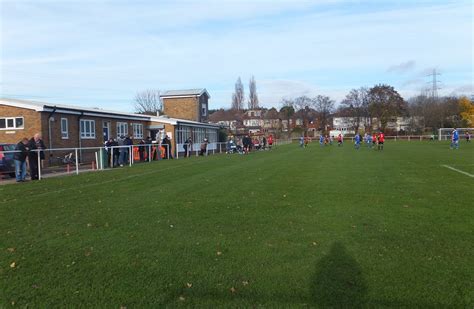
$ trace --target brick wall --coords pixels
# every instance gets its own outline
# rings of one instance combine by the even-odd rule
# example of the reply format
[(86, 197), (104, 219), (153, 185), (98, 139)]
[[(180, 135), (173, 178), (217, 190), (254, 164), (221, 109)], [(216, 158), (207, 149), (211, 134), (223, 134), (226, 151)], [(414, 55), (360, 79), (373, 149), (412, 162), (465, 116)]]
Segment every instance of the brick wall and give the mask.
[(24, 109), (25, 108), (12, 107), (0, 104), (0, 118), (7, 117), (24, 117), (24, 129), (0, 129), (0, 143), (10, 143), (14, 144), (18, 143), (21, 139), (25, 137), (30, 138), (36, 133), (40, 132), (44, 135), (45, 132), (42, 131), (41, 118), (41, 114), (34, 110)]
[(167, 98), (163, 99), (163, 110), (164, 114), (170, 117), (177, 118), (194, 121), (200, 121), (199, 107), (199, 103), (198, 98), (190, 97), (185, 98)]
[[(41, 133), (46, 146), (50, 147), (48, 122), (50, 123), (52, 148), (62, 148), (79, 147), (79, 115), (56, 113), (53, 116), (54, 120), (48, 121), (49, 112), (40, 112), (23, 108), (0, 105), (0, 117), (24, 117), (24, 129), (6, 130), (0, 130), (0, 143), (17, 143), (24, 137), (30, 138), (37, 133)], [(128, 134), (133, 136), (133, 123), (139, 123), (143, 125), (143, 139), (149, 135), (149, 131), (145, 128), (149, 125), (149, 121), (124, 120), (109, 118), (82, 116), (82, 120), (95, 120), (95, 131), (96, 135), (94, 139), (81, 139), (81, 143), (82, 147), (95, 147), (103, 145), (103, 121), (110, 122), (110, 128), (109, 137), (117, 138), (117, 122), (127, 122)], [(61, 118), (66, 118), (68, 121), (68, 138), (62, 138), (61, 131)], [(138, 144), (139, 139), (133, 141)]]

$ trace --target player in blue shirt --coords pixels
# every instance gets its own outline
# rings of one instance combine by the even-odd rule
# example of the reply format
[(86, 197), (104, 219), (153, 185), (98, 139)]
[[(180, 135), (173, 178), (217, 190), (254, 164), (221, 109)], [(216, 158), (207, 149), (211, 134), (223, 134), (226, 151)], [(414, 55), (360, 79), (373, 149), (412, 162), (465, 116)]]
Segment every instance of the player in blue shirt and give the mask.
[(320, 146), (324, 146), (324, 137), (321, 133), (319, 140)]
[(371, 144), (371, 138), (369, 134), (365, 133), (364, 138), (364, 140), (366, 144), (367, 148), (370, 148)]
[(355, 142), (354, 146), (357, 151), (360, 147), (360, 143), (361, 139), (359, 134), (358, 132), (355, 136)]
[(455, 127), (454, 130), (452, 132), (451, 139), (451, 143), (450, 148), (453, 149), (459, 149), (459, 134)]

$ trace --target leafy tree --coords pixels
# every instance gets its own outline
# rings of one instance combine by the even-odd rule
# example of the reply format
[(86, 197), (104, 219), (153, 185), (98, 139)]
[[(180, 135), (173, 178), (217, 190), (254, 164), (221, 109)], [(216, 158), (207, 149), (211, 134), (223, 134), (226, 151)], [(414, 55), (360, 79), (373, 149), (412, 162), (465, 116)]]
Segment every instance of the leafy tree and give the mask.
[(368, 104), (370, 115), (377, 118), (380, 123), (381, 129), (385, 130), (387, 124), (391, 118), (402, 115), (403, 113), (407, 111), (407, 106), (405, 101), (400, 95), (393, 87), (388, 85), (381, 84), (373, 87), (369, 90), (368, 95)]
[(462, 126), (465, 127), (474, 127), (474, 102), (473, 102), (466, 97), (464, 96), (459, 99), (460, 114), (462, 122)]

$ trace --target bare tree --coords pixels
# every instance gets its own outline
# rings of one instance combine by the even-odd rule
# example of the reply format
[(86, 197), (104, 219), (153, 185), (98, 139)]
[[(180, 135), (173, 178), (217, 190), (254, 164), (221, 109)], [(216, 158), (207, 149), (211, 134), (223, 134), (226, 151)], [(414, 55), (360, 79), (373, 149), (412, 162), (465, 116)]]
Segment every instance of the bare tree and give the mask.
[(249, 82), (249, 95), (248, 108), (251, 109), (255, 109), (259, 108), (259, 102), (257, 94), (256, 86), (256, 82), (254, 77), (253, 75)]
[(296, 113), (299, 119), (301, 119), (304, 136), (307, 136), (308, 127), (315, 113), (315, 111), (313, 108), (313, 100), (310, 98), (306, 96), (300, 96), (295, 99), (294, 102)]
[(244, 87), (242, 83), (241, 78), (239, 77), (235, 84), (235, 91), (232, 96), (232, 109), (235, 110), (242, 110), (245, 99), (244, 92)]
[(320, 121), (320, 125), (323, 132), (326, 131), (329, 124), (330, 115), (334, 112), (334, 101), (329, 98), (331, 97), (320, 95), (319, 95), (312, 99), (312, 100), (314, 108), (316, 111), (318, 115)]
[(155, 115), (162, 110), (162, 102), (160, 96), (160, 90), (150, 89), (140, 91), (135, 95), (134, 104), (135, 112), (140, 114)]
[(346, 95), (345, 99), (341, 102), (341, 106), (346, 109), (351, 120), (351, 125), (357, 133), (359, 130), (360, 123), (368, 117), (368, 88), (362, 87), (358, 89), (353, 89)]
[(282, 106), (280, 110), (280, 113), (287, 122), (287, 126), (288, 138), (292, 137), (291, 136), (291, 127), (290, 123), (293, 116), (295, 112), (294, 105), (294, 101), (289, 99), (283, 98), (281, 102)]

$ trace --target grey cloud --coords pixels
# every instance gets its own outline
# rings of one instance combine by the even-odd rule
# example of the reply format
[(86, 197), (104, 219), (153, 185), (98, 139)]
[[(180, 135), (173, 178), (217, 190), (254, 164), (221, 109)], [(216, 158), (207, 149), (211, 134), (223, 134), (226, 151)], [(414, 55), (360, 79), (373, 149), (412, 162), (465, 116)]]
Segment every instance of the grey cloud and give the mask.
[(410, 71), (414, 69), (416, 64), (417, 63), (413, 60), (408, 60), (410, 61), (405, 62), (395, 65), (390, 66), (387, 70), (387, 72), (401, 73), (405, 73)]

